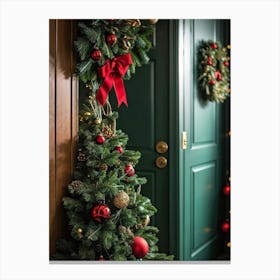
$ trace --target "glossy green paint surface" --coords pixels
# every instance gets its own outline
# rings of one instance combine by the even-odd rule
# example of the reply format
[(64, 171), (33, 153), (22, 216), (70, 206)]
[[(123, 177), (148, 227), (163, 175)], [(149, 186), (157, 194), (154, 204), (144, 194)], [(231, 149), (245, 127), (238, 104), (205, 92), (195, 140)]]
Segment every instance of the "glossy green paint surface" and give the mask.
[(219, 41), (225, 44), (225, 36), (227, 32), (225, 21), (217, 20), (180, 20), (179, 37), (181, 41), (179, 51), (179, 71), (184, 78), (179, 81), (180, 111), (180, 131), (186, 131), (188, 136), (188, 146), (187, 150), (180, 150), (180, 182), (179, 186), (180, 208), (180, 219), (179, 223), (180, 241), (179, 251), (180, 259), (185, 260), (209, 260), (214, 259), (219, 254), (220, 246), (220, 241), (219, 220), (221, 216), (219, 207), (220, 203), (220, 194), (224, 176), (222, 165), (224, 165), (222, 152), (223, 146), (222, 138), (225, 133), (222, 124), (225, 117), (222, 113), (222, 108), (225, 104), (217, 104), (203, 100), (197, 86), (197, 66), (198, 68), (197, 53), (200, 40), (210, 40)]

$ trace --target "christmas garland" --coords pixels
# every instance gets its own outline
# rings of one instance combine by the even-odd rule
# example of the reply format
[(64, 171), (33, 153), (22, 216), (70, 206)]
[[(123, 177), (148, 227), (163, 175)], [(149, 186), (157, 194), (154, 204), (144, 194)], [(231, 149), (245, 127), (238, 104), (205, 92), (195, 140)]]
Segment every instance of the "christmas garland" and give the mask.
[(109, 93), (113, 86), (117, 96), (119, 106), (123, 103), (127, 106), (126, 94), (123, 83), (123, 79), (129, 80), (135, 72), (137, 66), (139, 67), (149, 62), (149, 57), (146, 53), (152, 48), (152, 44), (148, 37), (154, 32), (156, 20), (152, 19), (148, 20), (130, 19), (123, 20), (117, 19), (104, 20), (98, 19), (96, 20), (85, 20), (78, 23), (78, 37), (75, 44), (79, 59), (76, 68), (80, 78), (92, 92), (92, 96), (97, 99), (102, 106), (105, 104)]
[(221, 46), (221, 44), (211, 41), (202, 41), (199, 48), (199, 63), (198, 67), (199, 71), (199, 85), (203, 94), (208, 100), (218, 102), (222, 102), (229, 97), (230, 91), (230, 73), (229, 64), (230, 58), (228, 52), (230, 45), (227, 46), (227, 48)]

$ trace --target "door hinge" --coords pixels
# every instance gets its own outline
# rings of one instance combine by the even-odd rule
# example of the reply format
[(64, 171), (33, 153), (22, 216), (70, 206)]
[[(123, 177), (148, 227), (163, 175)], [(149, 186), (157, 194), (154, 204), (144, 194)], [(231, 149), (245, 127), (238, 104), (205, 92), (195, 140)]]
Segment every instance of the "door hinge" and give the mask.
[(181, 148), (184, 150), (188, 149), (187, 148), (187, 132), (185, 131), (184, 130), (181, 134)]

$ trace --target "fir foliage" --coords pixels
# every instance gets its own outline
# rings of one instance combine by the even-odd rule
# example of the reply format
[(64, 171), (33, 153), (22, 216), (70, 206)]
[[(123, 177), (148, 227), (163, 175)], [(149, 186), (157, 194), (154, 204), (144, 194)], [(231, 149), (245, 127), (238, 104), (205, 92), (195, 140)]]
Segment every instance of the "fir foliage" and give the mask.
[[(76, 69), (81, 80), (89, 86), (92, 86), (93, 81), (101, 82), (97, 75), (97, 69), (105, 63), (106, 59), (110, 59), (124, 54), (130, 52), (132, 56), (132, 64), (124, 77), (126, 80), (131, 78), (131, 74), (135, 73), (137, 67), (148, 63), (150, 59), (147, 53), (149, 52), (152, 47), (152, 43), (150, 41), (150, 37), (153, 33), (156, 27), (147, 20), (122, 20), (118, 19), (114, 20), (99, 20), (85, 20), (78, 23), (78, 37), (74, 44), (79, 60)], [(109, 34), (114, 34), (117, 39), (117, 43), (112, 46), (106, 43), (106, 36)], [(90, 57), (93, 50), (100, 50), (102, 54), (101, 60), (95, 61)]]
[[(67, 214), (70, 234), (69, 238), (65, 239), (59, 240), (57, 244), (57, 251), (53, 258), (57, 260), (61, 259), (76, 260), (98, 260), (102, 254), (106, 260), (115, 260), (119, 261), (130, 260), (136, 260), (132, 252), (131, 245), (134, 236), (141, 236), (149, 243), (149, 252), (144, 258), (144, 260), (172, 260), (174, 256), (169, 256), (158, 252), (157, 241), (158, 243), (157, 233), (160, 231), (155, 227), (146, 225), (145, 220), (146, 216), (152, 217), (157, 211), (150, 199), (141, 194), (141, 186), (147, 182), (146, 178), (140, 177), (136, 174), (128, 177), (124, 170), (126, 165), (130, 164), (135, 167), (139, 160), (141, 155), (138, 151), (135, 151), (126, 149), (128, 138), (126, 134), (120, 130), (116, 130), (112, 136), (106, 138), (104, 143), (100, 145), (96, 143), (96, 137), (101, 134), (104, 129), (110, 127), (119, 115), (115, 112), (103, 118), (101, 124), (95, 124), (96, 118), (91, 111), (91, 115), (84, 117), (80, 125), (77, 159), (75, 174), (72, 182), (68, 186), (68, 196), (63, 198), (63, 204)], [(102, 202), (107, 204), (111, 211), (111, 218), (101, 223), (95, 221), (91, 215), (91, 209)], [(129, 202), (126, 208), (119, 209), (114, 206), (113, 199), (120, 190), (125, 191), (129, 196)], [(123, 147), (123, 153), (120, 153), (114, 149), (117, 145)], [(106, 165), (107, 169), (99, 171), (102, 164)]]
[[(128, 52), (131, 54), (133, 62), (126, 74), (125, 78), (129, 79), (134, 72), (136, 67), (149, 62), (148, 52), (152, 46), (149, 37), (154, 31), (154, 25), (147, 20), (85, 20), (78, 23), (79, 35), (75, 45), (79, 61), (76, 68), (80, 78), (84, 82), (91, 92), (87, 103), (83, 104), (83, 108), (80, 112), (79, 137), (78, 141), (77, 156), (73, 179), (67, 188), (68, 193), (63, 199), (63, 205), (67, 214), (69, 234), (66, 238), (58, 240), (55, 254), (51, 258), (55, 260), (98, 260), (102, 259), (115, 261), (136, 260), (131, 245), (135, 236), (139, 236), (145, 239), (149, 246), (149, 251), (143, 260), (172, 260), (173, 256), (158, 252), (157, 242), (159, 229), (148, 225), (150, 219), (157, 211), (150, 199), (141, 194), (141, 186), (147, 183), (146, 178), (137, 175), (134, 169), (141, 156), (140, 152), (127, 149), (128, 137), (122, 130), (116, 130), (117, 112), (112, 112), (108, 99), (103, 108), (97, 101), (95, 95), (101, 83), (97, 74), (97, 69), (104, 64), (106, 60)], [(106, 208), (110, 213), (96, 219), (94, 210), (100, 206)], [(117, 38), (117, 44), (111, 45), (106, 43), (106, 34), (115, 34)], [(125, 194), (128, 199), (126, 204), (116, 204), (115, 200), (119, 193)], [(96, 61), (91, 57), (92, 50), (97, 49), (102, 52), (101, 59)], [(134, 173), (128, 173), (131, 167)], [(97, 141), (98, 137), (101, 138), (101, 142)]]

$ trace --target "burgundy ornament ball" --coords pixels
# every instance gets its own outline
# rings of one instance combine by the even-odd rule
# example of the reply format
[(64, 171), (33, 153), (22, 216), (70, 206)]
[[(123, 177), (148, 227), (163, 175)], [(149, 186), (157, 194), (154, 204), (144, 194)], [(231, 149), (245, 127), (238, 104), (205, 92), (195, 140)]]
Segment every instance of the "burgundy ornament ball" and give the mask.
[(130, 177), (134, 175), (135, 173), (135, 171), (132, 165), (128, 164), (127, 166), (126, 164), (124, 171), (126, 174), (126, 175)]
[(120, 146), (116, 146), (115, 149), (117, 151), (121, 154), (123, 153), (123, 148)]
[(223, 65), (224, 63), (224, 66), (228, 67), (229, 66), (229, 62), (228, 61), (224, 61)]
[(217, 49), (218, 47), (217, 43), (214, 43), (211, 45), (212, 49)]
[(209, 84), (213, 86), (215, 84), (215, 80), (210, 80)]
[(99, 134), (96, 138), (96, 143), (101, 145), (105, 143), (105, 137), (104, 136), (100, 134), (100, 136)]
[(222, 80), (222, 76), (220, 72), (218, 70), (217, 72), (216, 70), (215, 75), (217, 81), (221, 81)]
[(143, 238), (139, 236), (135, 236), (132, 244), (131, 245), (132, 250), (133, 254), (136, 258), (142, 258), (147, 254), (149, 250), (149, 246), (146, 240)]
[(111, 46), (115, 45), (117, 41), (117, 38), (115, 34), (111, 33), (112, 34), (108, 34), (106, 37), (106, 41), (108, 45), (109, 44)]
[(91, 209), (91, 217), (96, 221), (99, 223), (101, 223), (105, 221), (105, 220), (110, 218), (111, 212), (110, 208), (105, 204), (99, 204), (95, 206)]
[(91, 54), (91, 58), (96, 61), (99, 61), (101, 59), (102, 55), (101, 51), (97, 49), (94, 49)]

